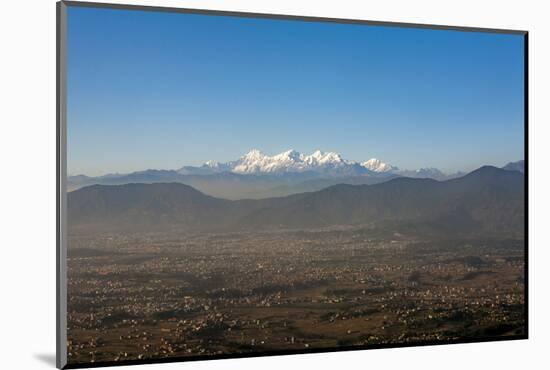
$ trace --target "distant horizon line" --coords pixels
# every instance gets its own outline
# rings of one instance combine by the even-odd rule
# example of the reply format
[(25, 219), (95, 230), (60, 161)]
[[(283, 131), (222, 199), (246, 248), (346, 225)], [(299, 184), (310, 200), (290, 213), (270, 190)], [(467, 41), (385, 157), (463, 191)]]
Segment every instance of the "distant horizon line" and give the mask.
[[(94, 175), (86, 171), (67, 171), (67, 177), (85, 176), (90, 177), (99, 177), (113, 175), (125, 175), (138, 172), (153, 171), (178, 171), (186, 167), (197, 168), (206, 167), (210, 164), (226, 164), (234, 162), (244, 158), (251, 153), (256, 152), (267, 157), (271, 158), (292, 152), (296, 152), (301, 155), (307, 157), (313, 156), (317, 153), (326, 154), (334, 154), (340, 156), (345, 163), (352, 164), (357, 164), (361, 165), (369, 161), (376, 160), (393, 168), (393, 171), (400, 172), (408, 172), (424, 170), (437, 170), (441, 172), (445, 175), (449, 175), (463, 173), (468, 173), (485, 166), (493, 166), (499, 168), (505, 167), (506, 165), (524, 161), (525, 157), (514, 160), (508, 160), (501, 165), (496, 164), (482, 163), (471, 167), (470, 169), (464, 168), (457, 170), (443, 170), (439, 167), (433, 166), (423, 166), (416, 168), (402, 168), (386, 161), (377, 156), (373, 156), (363, 161), (359, 160), (351, 160), (343, 158), (339, 151), (325, 151), (317, 149), (308, 155), (303, 152), (298, 151), (292, 148), (275, 154), (269, 154), (261, 149), (252, 148), (242, 155), (235, 159), (225, 161), (221, 160), (208, 159), (196, 165), (190, 164), (184, 164), (178, 167), (173, 168), (159, 167), (151, 167), (140, 169), (134, 169), (109, 171), (107, 170), (101, 171)], [(226, 172), (237, 173), (230, 170), (220, 172)], [(299, 171), (288, 171), (291, 172), (301, 172)], [(248, 173), (238, 173), (245, 175)]]

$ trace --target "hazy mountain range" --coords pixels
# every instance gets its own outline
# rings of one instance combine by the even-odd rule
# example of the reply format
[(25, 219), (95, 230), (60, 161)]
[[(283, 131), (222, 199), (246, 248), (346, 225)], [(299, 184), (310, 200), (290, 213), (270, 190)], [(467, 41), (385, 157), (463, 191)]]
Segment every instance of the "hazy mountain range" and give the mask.
[(524, 173), (524, 160), (519, 160), (519, 161), (507, 163), (503, 168), (503, 169), (513, 171), (517, 171), (523, 173)]
[[(441, 181), (463, 176), (462, 172), (446, 174), (435, 168), (423, 168), (415, 170), (404, 170), (375, 158), (362, 162), (351, 161), (343, 158), (338, 153), (317, 151), (309, 155), (291, 150), (269, 157), (258, 150), (252, 150), (236, 160), (223, 163), (208, 161), (201, 166), (184, 166), (175, 170), (163, 170), (151, 169), (124, 174), (111, 174), (95, 177), (80, 175), (68, 177), (68, 190), (72, 191), (92, 184), (117, 185), (132, 183), (149, 183), (176, 182), (189, 185), (208, 195), (229, 199), (256, 199), (294, 194), (309, 191), (316, 191), (335, 184), (370, 185), (387, 181), (396, 177), (429, 178)], [(510, 169), (519, 170), (523, 161), (509, 163)]]
[(524, 175), (520, 172), (485, 166), (462, 177), (443, 181), (398, 177), (384, 182), (371, 185), (355, 185), (339, 184), (316, 191), (282, 197), (253, 200), (227, 200), (206, 195), (190, 186), (181, 183), (127, 184), (114, 186), (96, 185), (85, 187), (68, 194), (69, 223), (71, 230), (102, 231), (152, 231), (172, 229), (187, 231), (251, 230), (286, 228), (306, 228), (336, 225), (395, 224), (447, 234), (456, 233), (482, 235), (523, 235), (524, 199)]

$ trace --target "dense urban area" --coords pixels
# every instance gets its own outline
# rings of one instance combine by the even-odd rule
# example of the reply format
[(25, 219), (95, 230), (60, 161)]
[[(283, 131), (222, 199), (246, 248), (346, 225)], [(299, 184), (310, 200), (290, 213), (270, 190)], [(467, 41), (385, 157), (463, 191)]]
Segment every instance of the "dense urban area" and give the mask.
[(70, 235), (68, 257), (68, 363), (79, 363), (247, 353), (393, 344), (437, 342), (504, 336), (514, 337), (524, 335), (524, 239), (453, 239), (417, 237), (394, 231), (355, 226), (312, 229), (224, 233), (153, 233)]

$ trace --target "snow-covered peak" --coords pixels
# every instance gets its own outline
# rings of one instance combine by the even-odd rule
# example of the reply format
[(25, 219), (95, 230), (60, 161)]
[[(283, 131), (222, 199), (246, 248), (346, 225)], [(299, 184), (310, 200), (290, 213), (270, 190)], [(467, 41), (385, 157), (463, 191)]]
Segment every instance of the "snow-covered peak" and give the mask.
[(266, 157), (260, 150), (256, 149), (253, 149), (251, 150), (243, 156), (240, 158), (242, 159), (257, 160)]
[(385, 172), (389, 172), (397, 169), (397, 168), (388, 164), (383, 162), (380, 160), (376, 158), (372, 158), (367, 161), (362, 163), (361, 162), (361, 166), (369, 170), (380, 173)]
[(211, 160), (207, 160), (203, 165), (203, 167), (216, 168), (218, 168), (220, 165), (220, 163), (216, 161)]
[(327, 152), (329, 153), (324, 153), (324, 155), (319, 159), (319, 163), (323, 164), (328, 163), (346, 163), (348, 162), (344, 160), (339, 153), (331, 152)]
[(304, 162), (309, 165), (321, 165), (319, 166), (328, 165), (336, 165), (349, 164), (349, 162), (343, 159), (339, 153), (331, 152), (324, 152), (317, 150), (310, 155), (304, 157)]
[(269, 173), (284, 172), (296, 172), (313, 171), (325, 168), (348, 164), (338, 153), (330, 152), (326, 153), (318, 150), (310, 155), (305, 155), (295, 150), (291, 149), (284, 152), (271, 156), (267, 156), (258, 150), (252, 150), (238, 160), (233, 168), (233, 172), (242, 173), (256, 173), (265, 172)]
[(303, 155), (297, 151), (293, 149), (291, 149), (276, 155), (272, 157), (273, 159), (281, 161), (287, 161), (294, 162), (299, 161), (303, 159)]
[(388, 172), (398, 169), (376, 159), (372, 159), (362, 164), (344, 159), (338, 152), (325, 152), (317, 150), (308, 155), (299, 152), (293, 149), (288, 150), (272, 156), (264, 154), (259, 149), (252, 149), (238, 159), (230, 162), (222, 163), (210, 160), (206, 162), (199, 168), (195, 170), (187, 165), (179, 171), (185, 174), (190, 174), (194, 173), (199, 174), (224, 172), (226, 171), (241, 174), (275, 174), (303, 172), (316, 172), (328, 176), (356, 176), (365, 175), (374, 172)]
[(266, 174), (304, 173), (316, 173), (321, 176), (332, 177), (337, 176), (392, 175), (421, 178), (446, 179), (453, 175), (447, 175), (436, 168), (422, 168), (414, 170), (403, 170), (382, 161), (376, 158), (372, 158), (364, 162), (358, 162), (345, 159), (337, 152), (324, 152), (319, 149), (308, 155), (304, 154), (292, 149), (270, 156), (257, 149), (253, 149), (236, 160), (222, 163), (210, 160), (199, 167), (185, 166), (176, 171), (185, 175), (206, 175), (227, 172), (231, 172), (239, 174), (253, 174), (257, 175)]
[(310, 157), (319, 159), (320, 158), (325, 154), (320, 150), (317, 150), (313, 152), (310, 156)]
[[(217, 162), (218, 161), (209, 160), (204, 163), (200, 168), (198, 174), (204, 174), (222, 172), (227, 171), (231, 171), (231, 167), (230, 164)], [(183, 171), (187, 173), (191, 172), (192, 173), (197, 171), (192, 171), (186, 170), (188, 171)]]

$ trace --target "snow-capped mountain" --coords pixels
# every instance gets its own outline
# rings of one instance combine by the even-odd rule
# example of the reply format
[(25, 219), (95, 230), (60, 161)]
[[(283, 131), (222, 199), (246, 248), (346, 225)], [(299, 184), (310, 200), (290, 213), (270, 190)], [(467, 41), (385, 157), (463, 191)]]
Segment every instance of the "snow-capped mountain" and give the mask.
[(176, 171), (184, 175), (204, 175), (228, 172), (241, 175), (276, 175), (309, 173), (324, 177), (361, 176), (367, 175), (372, 176), (387, 176), (391, 175), (418, 178), (431, 178), (439, 180), (444, 180), (460, 176), (462, 173), (448, 175), (435, 168), (423, 168), (415, 170), (400, 169), (377, 158), (372, 158), (363, 162), (359, 162), (345, 159), (337, 152), (325, 152), (318, 150), (308, 155), (304, 154), (292, 149), (272, 156), (265, 154), (259, 150), (253, 149), (236, 160), (224, 163), (215, 162), (211, 160), (198, 167), (185, 166)]
[(398, 170), (398, 168), (394, 166), (387, 164), (376, 158), (372, 158), (365, 162), (361, 163), (361, 167), (362, 166), (372, 171), (380, 173), (391, 172)]
[(244, 174), (257, 173), (277, 173), (294, 172), (317, 171), (349, 166), (351, 163), (345, 160), (337, 153), (331, 152), (325, 153), (318, 150), (310, 155), (305, 155), (294, 150), (289, 150), (273, 156), (269, 156), (264, 154), (258, 150), (252, 150), (235, 162), (232, 168), (232, 172)]
[(342, 157), (339, 153), (333, 152), (325, 152), (318, 150), (308, 155), (304, 154), (292, 149), (272, 156), (264, 154), (260, 150), (254, 149), (234, 161), (223, 163), (212, 161), (205, 162), (202, 166), (198, 167), (185, 166), (177, 171), (182, 174), (203, 174), (208, 173), (231, 172), (238, 174), (270, 174), (274, 175), (278, 174), (311, 172), (334, 176), (346, 175), (344, 176), (389, 173), (397, 168), (388, 164), (384, 163), (377, 159), (373, 159), (363, 163), (347, 160)]
[[(440, 181), (461, 177), (464, 173), (445, 174), (436, 168), (422, 168), (415, 170), (403, 170), (375, 158), (362, 162), (344, 159), (340, 154), (333, 152), (323, 152), (318, 150), (308, 155), (293, 150), (289, 150), (272, 156), (265, 154), (258, 150), (252, 150), (235, 160), (223, 163), (210, 160), (199, 166), (184, 166), (177, 170), (167, 169), (151, 169), (121, 174), (117, 173), (94, 177), (80, 175), (68, 177), (68, 189), (72, 191), (84, 187), (97, 184), (108, 185), (117, 185), (133, 183), (182, 183), (193, 187), (209, 195), (229, 199), (245, 199), (277, 197), (306, 192), (315, 191), (338, 184), (361, 185), (369, 185), (381, 183), (398, 177), (431, 178)], [(505, 166), (504, 169), (519, 171), (516, 167), (523, 167), (523, 161)]]

